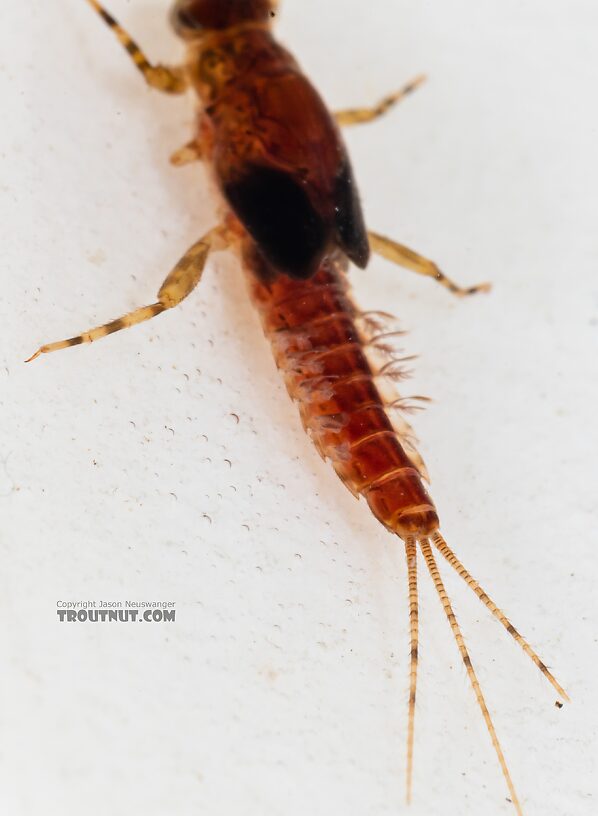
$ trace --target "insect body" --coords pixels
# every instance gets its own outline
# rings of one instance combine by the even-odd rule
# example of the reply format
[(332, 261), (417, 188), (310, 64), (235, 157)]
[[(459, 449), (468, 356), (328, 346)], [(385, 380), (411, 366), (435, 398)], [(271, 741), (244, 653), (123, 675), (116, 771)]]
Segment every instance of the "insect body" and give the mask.
[(402, 245), (365, 229), (353, 172), (338, 126), (374, 120), (416, 87), (419, 79), (373, 108), (330, 113), (291, 55), (275, 41), (270, 30), (276, 7), (271, 0), (179, 0), (171, 14), (175, 29), (187, 45), (187, 59), (182, 69), (151, 64), (131, 38), (98, 2), (87, 0), (119, 38), (150, 86), (171, 94), (195, 89), (202, 106), (196, 137), (171, 157), (176, 165), (200, 159), (209, 163), (227, 209), (221, 222), (188, 250), (164, 281), (156, 302), (70, 339), (42, 346), (34, 356), (96, 339), (151, 318), (179, 303), (196, 287), (211, 252), (236, 248), (246, 271), (250, 291), (292, 398), (298, 403), (303, 423), (323, 457), (330, 460), (337, 474), (356, 496), (364, 496), (375, 517), (404, 543), (407, 560), (411, 643), (406, 795), (410, 800), (418, 654), (417, 550), (421, 550), (462, 657), (517, 812), (522, 812), (491, 717), (436, 563), (435, 549), (446, 559), (533, 660), (564, 700), (568, 697), (541, 660), (455, 556), (440, 533), (438, 515), (423, 483), (426, 469), (413, 446), (406, 422), (396, 422), (380, 382), (403, 377), (402, 360), (388, 359), (390, 332), (385, 330), (383, 314), (361, 314), (350, 298), (346, 276), (350, 261), (364, 269), (372, 252), (435, 279), (456, 294), (469, 294), (486, 289), (486, 285), (462, 289), (443, 275), (435, 264)]

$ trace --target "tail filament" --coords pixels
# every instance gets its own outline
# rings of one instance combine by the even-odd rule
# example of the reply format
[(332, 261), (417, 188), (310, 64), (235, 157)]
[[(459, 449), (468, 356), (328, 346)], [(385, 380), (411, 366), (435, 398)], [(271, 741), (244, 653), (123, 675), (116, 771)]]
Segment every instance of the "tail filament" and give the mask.
[(412, 534), (405, 537), (405, 547), (408, 571), (410, 638), (411, 648), (407, 740), (407, 765), (406, 798), (410, 803), (412, 792), (414, 726), (418, 657), (418, 614), (417, 549), (419, 545), (459, 650), (500, 765), (514, 806), (518, 816), (522, 816), (522, 809), (488, 708), (466, 646), (461, 629), (456, 618), (439, 571), (431, 542), (528, 655), (565, 701), (569, 697), (536, 653), (460, 562), (439, 532), (435, 530), (427, 535)]
[(436, 589), (442, 604), (466, 669), (480, 709), (488, 730), (506, 782), (509, 790), (511, 799), (518, 815), (523, 816), (523, 814), (501, 746), (475, 671), (472, 664), (460, 627), (457, 621), (449, 598), (440, 575), (433, 552), (428, 539), (421, 539), (420, 546)]
[(483, 603), (500, 622), (531, 659), (565, 701), (569, 701), (569, 697), (562, 687), (536, 653), (510, 622), (503, 613), (489, 597), (454, 554), (440, 533), (436, 531), (431, 537), (434, 544), (438, 550), (474, 592)]
[(413, 759), (415, 709), (418, 660), (418, 599), (417, 576), (417, 545), (414, 537), (408, 536), (405, 542), (405, 547), (408, 570), (409, 602), (410, 632), (410, 682), (408, 720), (407, 745), (406, 794), (406, 802), (410, 805), (412, 792)]

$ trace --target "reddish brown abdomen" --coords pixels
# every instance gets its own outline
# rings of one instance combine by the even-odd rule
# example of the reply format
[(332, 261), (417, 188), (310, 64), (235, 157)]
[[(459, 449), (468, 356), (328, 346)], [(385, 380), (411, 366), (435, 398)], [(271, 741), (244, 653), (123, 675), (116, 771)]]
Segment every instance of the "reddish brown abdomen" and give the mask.
[(365, 344), (356, 326), (356, 310), (349, 296), (346, 275), (347, 261), (341, 253), (326, 258), (315, 276), (306, 281), (294, 280), (267, 270), (253, 246), (247, 241), (244, 248), (244, 257), (252, 298), (259, 310), (264, 330), (271, 342), (278, 367), (283, 370), (287, 388), (292, 398), (297, 401), (304, 426), (323, 456), (330, 459), (338, 475), (354, 494), (365, 496), (373, 513), (386, 527), (402, 536), (410, 534), (429, 534), (438, 527), (438, 518), (433, 504), (422, 483), (420, 474), (405, 451), (388, 415), (375, 382), (375, 374), (365, 353)]

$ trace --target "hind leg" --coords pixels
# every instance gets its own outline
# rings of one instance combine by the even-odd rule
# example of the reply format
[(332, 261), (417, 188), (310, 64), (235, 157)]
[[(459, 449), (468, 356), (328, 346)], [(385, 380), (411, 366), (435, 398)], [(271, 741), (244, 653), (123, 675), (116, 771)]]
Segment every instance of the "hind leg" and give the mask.
[(112, 15), (103, 8), (102, 4), (93, 0), (87, 1), (113, 32), (130, 56), (137, 69), (141, 72), (149, 86), (169, 94), (179, 94), (185, 92), (188, 86), (188, 81), (182, 68), (176, 67), (168, 67), (160, 64), (152, 65), (138, 45), (120, 25)]
[(390, 239), (369, 231), (368, 235), (371, 249), (375, 253), (398, 265), (409, 269), (419, 274), (433, 278), (455, 295), (462, 296), (489, 291), (492, 286), (488, 283), (479, 284), (469, 287), (461, 287), (445, 275), (434, 262), (418, 254), (409, 248)]
[(29, 362), (42, 354), (48, 353), (84, 343), (91, 343), (108, 335), (148, 320), (177, 305), (192, 292), (200, 280), (210, 252), (225, 249), (229, 246), (230, 240), (226, 227), (219, 226), (209, 232), (186, 252), (167, 277), (159, 290), (157, 302), (134, 310), (114, 320), (91, 329), (71, 338), (43, 345), (25, 362)]

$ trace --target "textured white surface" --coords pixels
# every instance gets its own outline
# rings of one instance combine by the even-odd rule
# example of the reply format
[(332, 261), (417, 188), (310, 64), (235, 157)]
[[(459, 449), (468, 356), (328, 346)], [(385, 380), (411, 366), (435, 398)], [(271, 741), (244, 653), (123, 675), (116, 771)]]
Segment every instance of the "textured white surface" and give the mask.
[[(7, 814), (322, 816), (403, 814), (408, 643), (406, 581), (401, 544), (384, 532), (316, 456), (281, 385), (234, 261), (218, 255), (199, 289), (181, 308), (128, 333), (22, 365), (38, 343), (63, 337), (151, 300), (171, 264), (215, 219), (200, 167), (172, 170), (166, 159), (188, 136), (194, 118), (190, 100), (175, 100), (147, 91), (111, 37), (82, 1), (3, 3), (0, 12), (0, 226), (3, 272), (0, 377), (0, 638), (0, 808)], [(493, 280), (493, 295), (458, 303), (438, 287), (378, 260), (353, 276), (357, 298), (365, 307), (392, 309), (410, 330), (405, 345), (421, 355), (411, 389), (437, 400), (416, 422), (447, 540), (551, 665), (572, 695), (573, 704), (557, 711), (553, 691), (457, 577), (443, 569), (528, 815), (579, 816), (596, 812), (596, 511), (598, 283), (598, 179), (596, 98), (598, 9), (594, 0), (527, 2), (285, 0), (278, 29), (334, 108), (368, 103), (423, 70), (431, 81), (391, 116), (347, 134), (369, 224), (436, 258), (459, 281)], [(512, 813), (496, 761), (446, 622), (421, 565), (421, 668), (417, 720), (414, 816)], [(56, 601), (98, 599), (174, 599), (178, 607), (176, 624), (147, 626), (58, 624)], [(164, 22), (165, 3), (112, 1), (110, 7), (155, 59), (175, 60), (180, 48)]]

